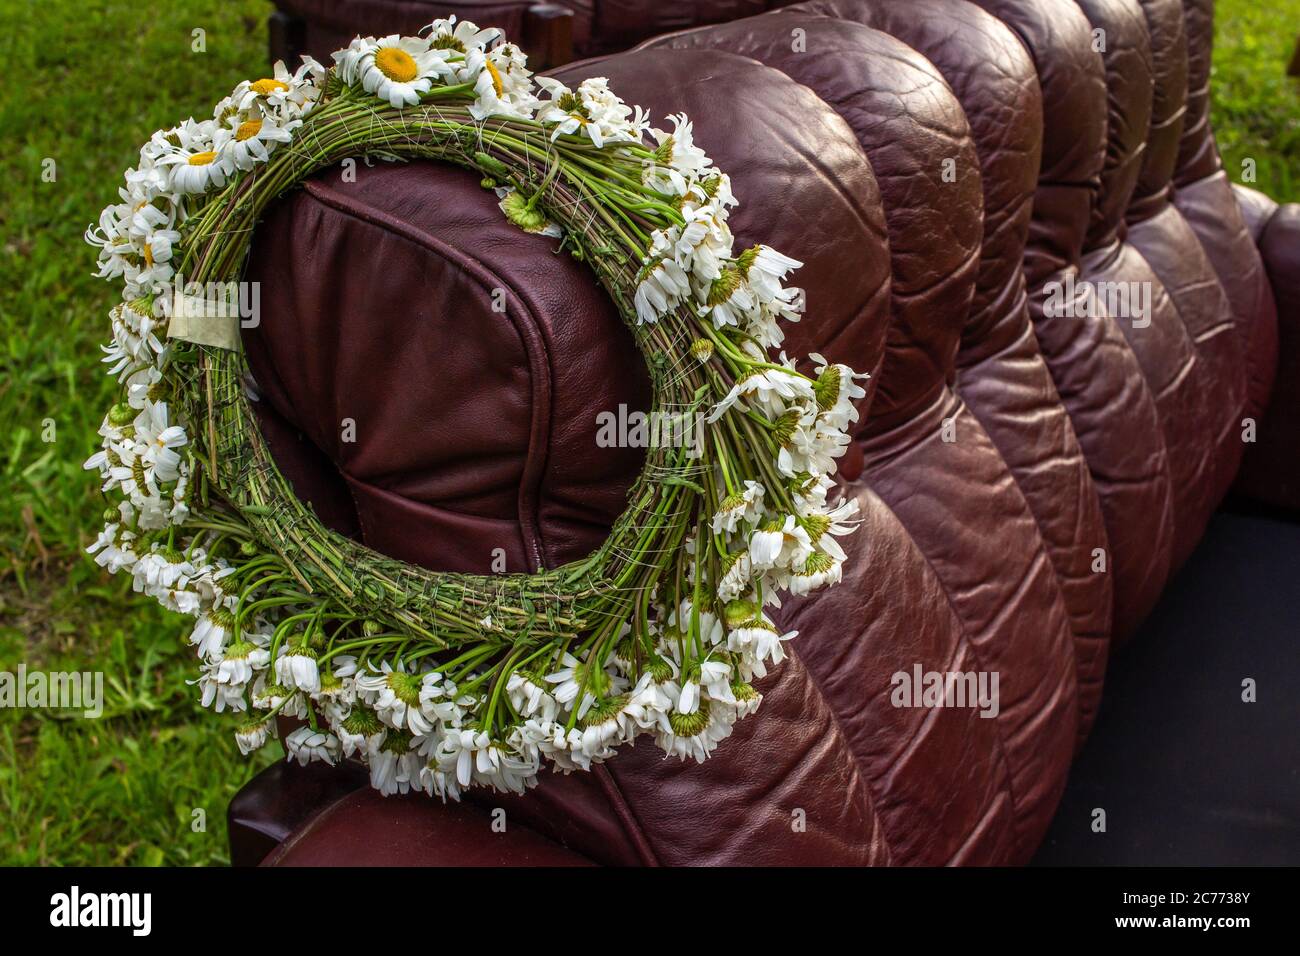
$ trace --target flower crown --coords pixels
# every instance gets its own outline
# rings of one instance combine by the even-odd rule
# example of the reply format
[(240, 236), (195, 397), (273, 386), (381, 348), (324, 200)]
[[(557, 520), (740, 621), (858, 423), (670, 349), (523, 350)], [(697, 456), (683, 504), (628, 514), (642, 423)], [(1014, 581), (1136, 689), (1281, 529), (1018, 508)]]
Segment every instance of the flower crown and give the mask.
[[(470, 785), (522, 793), (546, 763), (564, 772), (591, 767), (643, 733), (671, 755), (703, 761), (762, 700), (752, 683), (782, 661), (788, 639), (765, 612), (785, 593), (804, 594), (840, 581), (845, 555), (837, 540), (855, 527), (856, 503), (833, 499), (835, 460), (847, 447), (864, 376), (815, 355), (810, 376), (782, 351), (782, 322), (799, 320), (804, 299), (783, 281), (800, 263), (763, 244), (736, 252), (727, 217), (737, 203), (728, 176), (713, 166), (684, 114), (668, 117), (672, 130), (652, 129), (645, 111), (624, 104), (601, 77), (572, 88), (529, 72), (524, 54), (497, 31), (450, 19), (436, 21), (416, 36), (357, 37), (326, 67), (306, 57), (294, 73), (278, 62), (271, 77), (242, 83), (205, 118), (154, 133), (87, 240), (99, 249), (99, 274), (124, 285), (103, 359), (121, 392), (99, 429), (103, 448), (89, 459), (110, 504), (104, 529), (90, 550), (102, 567), (131, 574), (136, 589), (197, 620), (189, 639), (199, 659), (202, 704), (236, 714), (238, 746), (248, 753), (274, 734), (273, 716), (303, 720), (284, 742), (292, 760), (366, 761), (373, 785), (384, 793), (414, 790), (455, 798)], [(323, 527), (280, 476), (252, 417), (236, 325), (177, 286), (183, 276), (199, 284), (237, 283), (253, 227), (269, 203), (315, 170), (356, 155), (392, 160), (435, 158), (478, 170), (512, 224), (551, 237), (590, 266), (617, 304), (650, 368), (656, 411), (699, 422), (702, 441), (655, 443), (607, 542), (585, 560), (532, 574), (442, 574), (384, 557)]]

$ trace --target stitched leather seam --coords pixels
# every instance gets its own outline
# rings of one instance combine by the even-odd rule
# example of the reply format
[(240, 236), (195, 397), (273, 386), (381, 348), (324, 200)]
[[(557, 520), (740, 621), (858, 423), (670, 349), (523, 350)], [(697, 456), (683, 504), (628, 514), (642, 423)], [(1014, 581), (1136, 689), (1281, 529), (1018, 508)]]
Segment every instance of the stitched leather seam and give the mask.
[[(934, 566), (929, 556), (922, 548), (920, 542), (915, 543), (916, 550), (944, 594), (954, 619), (959, 626), (959, 637), (967, 646), (978, 670), (987, 670), (982, 653), (968, 632), (965, 620), (961, 616), (951, 590), (944, 578)], [(1018, 810), (1022, 806), (1016, 795), (1004, 725), (1002, 719), (995, 719), (993, 723), (1008, 795), (1014, 808)], [(1021, 822), (1023, 818), (1022, 813), (1016, 813), (1012, 821), (1012, 829), (1017, 838), (1017, 844), (1023, 838)], [(872, 459), (869, 454), (865, 457), (863, 479), (867, 486), (871, 487)], [(894, 513), (901, 526), (911, 534), (907, 524), (882, 497), (881, 502)], [(956, 395), (948, 391), (946, 397), (954, 404), (961, 404)]]
[(640, 822), (617, 781), (608, 767), (604, 764), (594, 764), (591, 770), (620, 823), (621, 827), (629, 838), (643, 864), (649, 866), (657, 867), (661, 864)]

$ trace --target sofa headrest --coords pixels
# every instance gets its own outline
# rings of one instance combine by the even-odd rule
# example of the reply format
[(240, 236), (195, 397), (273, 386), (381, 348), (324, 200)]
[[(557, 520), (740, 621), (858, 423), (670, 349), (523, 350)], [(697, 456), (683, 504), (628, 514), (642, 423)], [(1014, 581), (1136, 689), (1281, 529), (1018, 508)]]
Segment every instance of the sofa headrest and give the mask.
[(1099, 193), (1093, 206), (1086, 243), (1087, 248), (1100, 248), (1116, 241), (1143, 166), (1147, 138), (1151, 125), (1154, 79), (1149, 37), (1145, 17), (1137, 0), (1075, 0), (1088, 18), (1092, 28), (1092, 46), (1100, 50), (1106, 73), (1108, 118), (1106, 154), (1101, 176)]
[(1127, 213), (1130, 222), (1148, 218), (1167, 202), (1176, 165), (1186, 112), (1188, 69), (1187, 41), (1181, 0), (1140, 0), (1147, 22), (1153, 66), (1153, 100), (1151, 121), (1141, 175)]
[(895, 36), (925, 56), (941, 71), (965, 112), (979, 160), (983, 195), (983, 237), (975, 293), (962, 338), (970, 345), (998, 349), (999, 341), (990, 335), (995, 327), (1023, 293), (1024, 278), (1021, 267), (1041, 160), (1042, 102), (1033, 61), (1015, 34), (999, 20), (972, 4), (947, 0), (913, 0), (905, 5), (884, 0), (811, 0), (793, 8), (859, 22)]
[[(860, 423), (860, 435), (891, 429), (929, 407), (950, 379), (978, 263), (982, 223), (979, 167), (965, 116), (944, 80), (924, 57), (895, 38), (865, 26), (802, 12), (783, 11), (772, 15), (675, 34), (647, 42), (644, 49), (727, 50), (753, 57), (808, 87), (847, 122), (870, 163), (879, 189), (888, 231), (892, 297), (886, 351), (868, 421)], [(839, 264), (840, 272), (871, 268), (876, 249), (858, 246)], [(851, 365), (863, 366), (859, 356), (845, 356)]]
[[(592, 76), (605, 76), (624, 100), (645, 107), (662, 127), (664, 115), (684, 111), (694, 120), (694, 138), (729, 176), (740, 204), (729, 219), (738, 250), (760, 242), (792, 254), (804, 263), (790, 281), (807, 291), (807, 313), (800, 323), (786, 326), (786, 347), (795, 356), (817, 352), (862, 371), (875, 371), (880, 363), (888, 320), (890, 260), (879, 188), (852, 130), (815, 92), (781, 72), (746, 57), (719, 50), (644, 49), (563, 67), (551, 75), (572, 87)], [(875, 375), (859, 405), (865, 411), (874, 391)]]
[(1093, 49), (1090, 23), (1073, 0), (973, 0), (1014, 30), (1033, 58), (1039, 81), (1044, 119), (1041, 167), (1024, 267), (1031, 296), (1057, 271), (1080, 258), (1091, 210), (1100, 186), (1100, 176), (1107, 143), (1107, 78), (1100, 54)]
[(1175, 184), (1181, 186), (1210, 176), (1220, 168), (1221, 162), (1209, 123), (1211, 60), (1214, 26), (1214, 0), (1182, 0), (1188, 51), (1187, 109), (1175, 176)]

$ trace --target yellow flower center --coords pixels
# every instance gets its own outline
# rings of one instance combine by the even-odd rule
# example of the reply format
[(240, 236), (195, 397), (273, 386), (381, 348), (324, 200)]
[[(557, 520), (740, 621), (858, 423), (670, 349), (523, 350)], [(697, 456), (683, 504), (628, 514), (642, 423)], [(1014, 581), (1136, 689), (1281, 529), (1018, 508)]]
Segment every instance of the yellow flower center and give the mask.
[(485, 60), (485, 67), (491, 75), (495, 92), (498, 97), (504, 95), (504, 88), (501, 76), (498, 70), (491, 60)]
[(195, 166), (199, 166), (211, 164), (215, 159), (217, 155), (215, 151), (205, 151), (191, 155), (187, 161), (189, 165)]
[(152, 254), (151, 245), (148, 243), (144, 243), (143, 252), (145, 262), (148, 267), (152, 267), (154, 264), (154, 259)]
[(262, 118), (242, 122), (237, 129), (235, 135), (236, 140), (242, 142), (254, 137), (260, 133), (263, 123)]
[(278, 80), (270, 78), (264, 78), (252, 83), (250, 89), (257, 94), (265, 96), (277, 91), (287, 91), (289, 88), (288, 84)]
[(388, 78), (397, 82), (410, 82), (418, 77), (418, 68), (416, 63), (409, 53), (399, 48), (393, 47), (385, 47), (375, 54), (375, 66)]

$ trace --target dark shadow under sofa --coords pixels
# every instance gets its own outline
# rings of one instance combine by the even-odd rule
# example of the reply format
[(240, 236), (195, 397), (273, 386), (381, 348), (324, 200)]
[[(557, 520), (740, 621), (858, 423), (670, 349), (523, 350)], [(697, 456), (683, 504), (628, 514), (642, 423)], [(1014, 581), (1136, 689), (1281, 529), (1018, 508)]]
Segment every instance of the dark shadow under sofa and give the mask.
[[(578, 50), (602, 55), (552, 71), (569, 85), (595, 74), (657, 116), (684, 110), (743, 201), (732, 223), (739, 245), (766, 241), (803, 259), (808, 316), (788, 333), (793, 353), (816, 351), (874, 374), (840, 478), (863, 512), (843, 586), (781, 609), (782, 623), (801, 630), (792, 659), (761, 685), (765, 706), (704, 765), (682, 764), (638, 746), (589, 774), (549, 775), (525, 797), (473, 793), (463, 804), (374, 794), (361, 767), (274, 766), (250, 782), (230, 805), (232, 859), (238, 864), (737, 864), (1280, 863), (1300, 859), (1296, 622), (1300, 617), (1300, 211), (1229, 183), (1208, 125), (1212, 3), (1201, 0), (817, 0), (738, 20), (763, 3), (698, 4), (677, 24), (673, 4), (575, 2)], [(247, 277), (262, 282), (263, 324), (244, 339), (260, 394), (259, 417), (282, 470), (327, 523), (382, 552), (440, 569), (484, 572), (499, 545), (512, 571), (576, 559), (600, 542), (641, 462), (635, 452), (593, 454), (597, 411), (646, 405), (647, 377), (612, 305), (580, 264), (555, 255), (553, 241), (514, 232), (472, 174), (442, 166), (374, 164), (350, 182), (326, 171), (277, 206), (259, 229)], [(531, 5), (281, 0), (299, 48), (406, 29), (450, 10), (486, 25)], [(890, 674), (914, 667), (997, 670), (1004, 699), (998, 717), (890, 706)], [(1151, 294), (1146, 316), (1116, 315), (1079, 297), (1128, 283)], [(339, 441), (340, 418), (356, 420), (359, 442)], [(506, 833), (489, 827), (494, 808), (506, 809)], [(490, 308), (495, 289), (506, 289), (506, 314)], [(664, 27), (726, 21), (659, 37)]]

